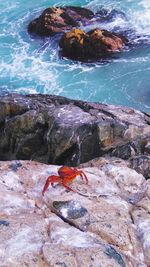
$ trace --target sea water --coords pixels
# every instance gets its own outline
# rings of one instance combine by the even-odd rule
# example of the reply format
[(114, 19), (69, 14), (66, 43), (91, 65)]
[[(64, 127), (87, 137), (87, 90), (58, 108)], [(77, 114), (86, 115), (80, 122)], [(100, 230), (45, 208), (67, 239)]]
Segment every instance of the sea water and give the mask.
[[(112, 104), (129, 106), (146, 112), (150, 112), (150, 0), (76, 0), (65, 0), (61, 1), (55, 0), (41, 0), (37, 1), (33, 0), (0, 0), (0, 90), (0, 94), (4, 94), (10, 92), (15, 92), (24, 94), (33, 93), (51, 94), (60, 95), (74, 99), (78, 99)], [(30, 36), (27, 31), (27, 26), (30, 21), (35, 18), (46, 8), (53, 5), (57, 6), (76, 5), (89, 8), (95, 12), (103, 8), (110, 10), (114, 9), (125, 13), (125, 16), (116, 15), (114, 19), (108, 23), (103, 23), (100, 25), (93, 25), (92, 27), (99, 27), (113, 31), (121, 31), (130, 32), (129, 37), (134, 45), (130, 47), (123, 52), (117, 54), (112, 58), (104, 62), (90, 63), (83, 63), (62, 58), (59, 53), (58, 41), (58, 37), (43, 38)]]

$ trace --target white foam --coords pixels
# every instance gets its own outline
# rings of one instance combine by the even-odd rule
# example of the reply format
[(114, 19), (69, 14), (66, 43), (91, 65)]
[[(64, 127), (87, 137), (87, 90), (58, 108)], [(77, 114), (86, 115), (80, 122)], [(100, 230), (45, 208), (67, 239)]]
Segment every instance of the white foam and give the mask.
[[(0, 88), (1, 93), (9, 91), (24, 93), (62, 94), (67, 97), (85, 100), (97, 101), (98, 100), (104, 103), (108, 102), (112, 102), (113, 94), (110, 86), (108, 86), (108, 75), (105, 80), (105, 71), (108, 66), (100, 64), (88, 64), (59, 59), (58, 50), (58, 42), (57, 38), (46, 39), (35, 37), (35, 39), (27, 34), (27, 26), (29, 21), (34, 17), (38, 16), (47, 5), (47, 0), (45, 0), (41, 3), (33, 3), (28, 1), (25, 6), (22, 1), (14, 1), (11, 5), (9, 0), (2, 4), (2, 11), (0, 16), (2, 23), (0, 26), (0, 36), (3, 40), (0, 44), (0, 50), (2, 55), (0, 61), (1, 79), (2, 83)], [(150, 34), (150, 0), (127, 0), (123, 1), (115, 0), (94, 0), (92, 1), (86, 0), (86, 6), (96, 12), (102, 7), (110, 11), (114, 9), (124, 12), (127, 18), (122, 17), (118, 13), (111, 22), (101, 24), (101, 27), (110, 30), (114, 30), (118, 28), (121, 30), (131, 29), (136, 31), (137, 35), (140, 34), (140, 37), (133, 36), (135, 43), (145, 38), (145, 34)], [(120, 61), (124, 63), (137, 63), (148, 63), (150, 58), (146, 55), (140, 56), (134, 55), (126, 57), (123, 53), (123, 58), (117, 58), (109, 60), (118, 63)], [(127, 84), (122, 84), (120, 91), (124, 92), (126, 103), (135, 103), (136, 108), (138, 105), (137, 101), (134, 96), (132, 101)], [(122, 73), (118, 70), (116, 81), (116, 89), (117, 83), (121, 77)], [(139, 109), (147, 108), (147, 105), (139, 102)], [(93, 25), (89, 29), (94, 28), (100, 25), (93, 21)], [(67, 4), (66, 0), (58, 4), (62, 5)], [(130, 79), (134, 79), (134, 76), (129, 75), (125, 73)], [(115, 70), (111, 78), (115, 80)], [(114, 99), (114, 104), (121, 104)], [(150, 42), (149, 35), (146, 41)], [(142, 65), (140, 70), (144, 69)], [(99, 79), (99, 83), (95, 82)], [(85, 29), (89, 30), (87, 26)]]
[(139, 7), (137, 11), (136, 10), (132, 10), (130, 15), (131, 15), (132, 24), (137, 32), (142, 35), (150, 35), (150, 1), (148, 0), (141, 0), (138, 5)]
[[(109, 30), (112, 30), (116, 28), (125, 29), (134, 29), (138, 34), (143, 35), (150, 35), (150, 1), (148, 0), (129, 0), (123, 1), (103, 0), (101, 1), (97, 0), (93, 0), (85, 7), (87, 7), (93, 10), (94, 12), (98, 11), (102, 8), (106, 9), (110, 11), (114, 9), (125, 12), (126, 18), (120, 17), (120, 15), (116, 16), (110, 23), (102, 23), (101, 26)], [(97, 27), (100, 25), (95, 23), (96, 24), (91, 27)]]
[[(40, 56), (38, 57), (28, 55), (27, 51), (26, 50), (24, 46), (20, 51), (16, 51), (15, 55), (13, 55), (13, 58), (11, 64), (3, 61), (0, 63), (0, 67), (3, 71), (3, 76), (9, 77), (10, 75), (11, 79), (13, 79), (17, 81), (19, 80), (26, 83), (28, 82), (29, 84), (36, 81), (36, 84), (38, 84), (38, 87), (44, 87), (44, 91), (41, 93), (53, 93), (57, 94), (61, 92), (61, 89), (59, 85), (59, 81), (57, 79), (57, 73), (56, 69), (52, 68), (50, 63), (48, 62), (44, 62)], [(25, 85), (25, 89), (22, 85), (19, 89), (20, 93), (22, 91), (36, 92), (38, 91), (38, 88), (33, 88), (30, 91), (31, 87), (27, 88), (27, 84)]]

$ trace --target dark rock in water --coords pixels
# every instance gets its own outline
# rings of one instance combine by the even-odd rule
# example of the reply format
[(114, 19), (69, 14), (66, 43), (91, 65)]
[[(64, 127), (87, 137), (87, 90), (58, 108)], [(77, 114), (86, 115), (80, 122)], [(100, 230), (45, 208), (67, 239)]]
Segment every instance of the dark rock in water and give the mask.
[(44, 10), (42, 14), (37, 18), (30, 22), (28, 26), (28, 32), (30, 33), (34, 33), (41, 36), (51, 36), (57, 33), (61, 33), (72, 29), (72, 27), (76, 27), (79, 26), (79, 23), (83, 23), (83, 24), (90, 20), (94, 15), (94, 13), (86, 8), (70, 6), (65, 6), (67, 7), (50, 7)]
[[(70, 100), (66, 98), (58, 96), (42, 95), (28, 95), (26, 96), (13, 94), (0, 97), (0, 160), (18, 160), (23, 159), (36, 160), (42, 162), (62, 165), (75, 166), (103, 155), (110, 155), (116, 148), (117, 157), (123, 158), (125, 153), (129, 158), (134, 155), (128, 152), (128, 144), (133, 147), (135, 155), (147, 154), (147, 145), (149, 141), (150, 125), (150, 117), (144, 113), (125, 107), (116, 107), (112, 105), (107, 105), (96, 103), (91, 103), (74, 100)], [(19, 166), (17, 165), (11, 167), (16, 171)]]
[(86, 57), (85, 52), (85, 45), (84, 45), (86, 41), (88, 42), (89, 37), (85, 32), (81, 30), (76, 28), (77, 29), (74, 29), (70, 32), (64, 34), (60, 40), (59, 45), (62, 50), (62, 55), (68, 57), (68, 58), (77, 59), (81, 59)]
[(79, 29), (73, 29), (72, 31), (64, 34), (61, 39), (59, 44), (62, 50), (62, 54), (68, 58), (72, 58), (78, 60), (83, 60), (96, 59), (96, 60), (110, 56), (111, 53), (123, 50), (124, 47), (127, 42), (127, 39), (114, 33), (112, 33), (106, 30), (96, 29), (90, 31), (86, 33), (83, 31)]
[(114, 10), (109, 10), (102, 8), (97, 12), (95, 14), (90, 10), (89, 9), (77, 6), (66, 6), (62, 7), (50, 7), (44, 10), (40, 16), (29, 23), (28, 28), (28, 32), (30, 33), (34, 33), (40, 36), (51, 36), (57, 33), (61, 33), (70, 30), (74, 27), (78, 27), (81, 25), (89, 25), (89, 26), (96, 22), (98, 23), (105, 22), (109, 22), (116, 18), (116, 17), (120, 17), (124, 19), (126, 19), (126, 17), (124, 13), (120, 11), (113, 9)]
[(67, 6), (65, 7), (50, 7), (44, 10), (40, 16), (29, 23), (28, 28), (28, 32), (32, 34), (36, 34), (40, 36), (52, 36), (58, 33), (64, 33), (60, 41), (60, 44), (62, 55), (72, 59), (84, 61), (110, 58), (113, 52), (120, 51), (122, 50), (128, 41), (124, 36), (107, 31), (108, 30), (96, 29), (92, 30), (86, 33), (78, 28), (82, 26), (88, 26), (89, 28), (93, 27), (94, 23), (101, 24), (102, 21), (109, 21), (113, 18), (119, 14), (123, 16), (124, 14), (115, 10), (109, 11), (110, 10), (101, 9), (98, 13), (94, 14), (91, 10), (85, 8), (72, 6)]

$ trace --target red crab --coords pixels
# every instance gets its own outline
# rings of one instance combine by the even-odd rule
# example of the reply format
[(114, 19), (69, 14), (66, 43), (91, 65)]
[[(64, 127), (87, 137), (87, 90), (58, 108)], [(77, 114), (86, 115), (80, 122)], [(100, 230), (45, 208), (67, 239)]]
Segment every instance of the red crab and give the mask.
[(46, 182), (42, 191), (42, 195), (44, 195), (45, 192), (49, 186), (50, 183), (53, 186), (54, 183), (56, 183), (60, 184), (66, 188), (70, 191), (77, 192), (70, 187), (67, 184), (73, 181), (76, 177), (76, 176), (80, 175), (83, 180), (85, 179), (85, 183), (88, 184), (88, 180), (87, 177), (84, 172), (75, 168), (67, 167), (68, 166), (63, 166), (59, 168), (58, 171), (59, 176), (52, 175), (47, 178)]

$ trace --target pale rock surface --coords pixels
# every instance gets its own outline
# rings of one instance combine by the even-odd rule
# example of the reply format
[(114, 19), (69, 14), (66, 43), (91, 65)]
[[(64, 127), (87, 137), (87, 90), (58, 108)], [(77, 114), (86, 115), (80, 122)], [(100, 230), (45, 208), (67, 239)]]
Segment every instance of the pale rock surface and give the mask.
[(43, 197), (41, 193), (46, 180), (49, 175), (57, 175), (59, 166), (47, 165), (31, 161), (10, 161), (0, 162), (0, 266), (7, 267), (23, 267), (27, 266), (46, 267), (58, 267), (63, 266), (72, 267), (111, 267), (146, 267), (150, 266), (150, 183), (142, 175), (131, 169), (122, 160), (110, 162), (103, 158), (100, 163), (95, 167), (82, 168), (88, 178), (89, 184), (85, 185), (79, 176), (69, 185), (79, 193), (70, 192), (60, 185), (55, 185), (55, 189), (50, 186)]

